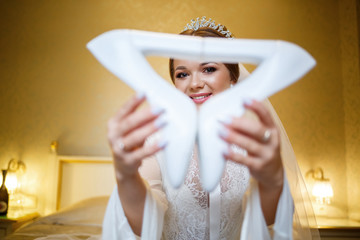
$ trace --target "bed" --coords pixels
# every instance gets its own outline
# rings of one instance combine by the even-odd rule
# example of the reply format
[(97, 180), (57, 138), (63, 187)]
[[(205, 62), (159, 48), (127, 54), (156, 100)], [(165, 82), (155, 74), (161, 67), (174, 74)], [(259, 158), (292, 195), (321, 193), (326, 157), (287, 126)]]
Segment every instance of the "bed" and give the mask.
[[(111, 158), (99, 157), (85, 157), (63, 156), (57, 156), (58, 171), (56, 172), (57, 178), (57, 189), (56, 212), (48, 216), (38, 218), (31, 223), (18, 229), (15, 233), (6, 237), (7, 240), (31, 240), (35, 239), (40, 240), (46, 239), (61, 240), (90, 240), (101, 239), (102, 223), (107, 203), (110, 195), (115, 185), (114, 173)], [(357, 221), (356, 224), (337, 220), (329, 223), (329, 219), (320, 219), (324, 226), (318, 226), (322, 238), (335, 240), (340, 239), (360, 239), (360, 228)], [(342, 222), (344, 224), (339, 226)]]
[(50, 215), (38, 218), (33, 222), (22, 227), (10, 235), (5, 238), (11, 240), (21, 239), (26, 240), (35, 239), (39, 240), (46, 239), (53, 239), (58, 240), (62, 239), (73, 240), (87, 239), (88, 240), (101, 239), (102, 222), (108, 199), (115, 185), (115, 180), (113, 171), (111, 158), (97, 157), (87, 157), (57, 156), (57, 163), (58, 167), (57, 176), (57, 196), (56, 205), (57, 211)]

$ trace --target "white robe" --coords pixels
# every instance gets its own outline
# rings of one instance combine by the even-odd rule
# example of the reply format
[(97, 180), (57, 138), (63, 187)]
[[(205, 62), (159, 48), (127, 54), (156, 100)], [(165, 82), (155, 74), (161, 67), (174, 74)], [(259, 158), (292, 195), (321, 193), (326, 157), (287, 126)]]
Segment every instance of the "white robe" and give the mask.
[[(271, 239), (292, 239), (292, 225), (294, 209), (293, 201), (285, 173), (283, 189), (278, 203), (275, 222), (270, 228), (266, 225), (261, 208), (257, 182), (251, 179), (246, 167), (231, 162), (227, 162), (223, 177), (218, 187), (210, 194), (205, 193), (201, 188), (195, 152), (189, 168), (189, 172), (183, 185), (178, 189), (173, 189), (167, 180), (164, 161), (160, 153), (155, 157), (145, 160), (140, 171), (147, 184), (147, 191), (142, 228), (142, 239), (150, 239), (176, 240), (187, 239), (226, 239), (230, 240)], [(104, 219), (102, 236), (104, 240), (119, 239), (141, 239), (135, 236), (124, 214), (116, 187), (109, 201)]]

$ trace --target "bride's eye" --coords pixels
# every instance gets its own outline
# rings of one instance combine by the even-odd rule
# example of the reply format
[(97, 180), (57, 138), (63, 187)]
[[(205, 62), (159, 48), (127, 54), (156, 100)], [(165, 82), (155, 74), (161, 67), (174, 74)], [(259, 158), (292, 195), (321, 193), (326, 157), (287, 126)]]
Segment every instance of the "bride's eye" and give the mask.
[(206, 67), (205, 69), (204, 67), (204, 72), (207, 73), (211, 73), (216, 71), (216, 68), (214, 67)]
[(184, 78), (188, 76), (188, 74), (183, 72), (179, 72), (181, 73), (176, 74), (176, 78)]

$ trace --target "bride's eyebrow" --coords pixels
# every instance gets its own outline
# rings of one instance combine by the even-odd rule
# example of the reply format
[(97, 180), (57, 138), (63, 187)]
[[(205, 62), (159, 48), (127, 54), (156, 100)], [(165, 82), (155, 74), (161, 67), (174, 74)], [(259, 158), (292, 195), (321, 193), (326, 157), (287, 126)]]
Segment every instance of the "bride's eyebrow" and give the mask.
[(175, 68), (175, 72), (177, 70), (185, 70), (187, 68), (184, 66), (179, 66)]
[(206, 62), (199, 64), (202, 66), (209, 64), (214, 64), (218, 65), (218, 63), (216, 62)]

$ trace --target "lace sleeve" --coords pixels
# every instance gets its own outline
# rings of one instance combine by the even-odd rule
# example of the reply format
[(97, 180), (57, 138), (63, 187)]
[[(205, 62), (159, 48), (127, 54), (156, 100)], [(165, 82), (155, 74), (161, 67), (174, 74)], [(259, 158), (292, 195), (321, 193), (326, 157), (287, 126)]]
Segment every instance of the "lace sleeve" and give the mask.
[[(166, 196), (162, 189), (162, 184), (160, 168), (155, 157), (152, 157), (144, 160), (142, 165), (139, 170), (146, 184), (147, 188), (142, 229), (142, 239), (160, 239), (162, 234), (163, 222), (165, 212), (167, 209), (167, 203)], [(131, 240), (140, 239), (140, 237), (135, 235), (132, 230), (125, 215), (117, 191), (116, 186), (108, 203), (103, 223), (103, 228), (102, 239), (127, 239)]]
[(252, 179), (249, 190), (244, 200), (246, 204), (244, 204), (245, 206), (244, 216), (242, 225), (241, 238), (239, 239), (268, 239), (266, 240), (274, 239), (279, 240), (288, 239), (292, 239), (292, 223), (294, 207), (293, 202), (288, 183), (286, 175), (284, 173), (284, 182), (282, 191), (277, 207), (275, 222), (272, 226), (267, 226), (262, 212), (258, 187), (258, 185), (256, 181)]
[(165, 192), (163, 191), (163, 187), (161, 173), (159, 165), (157, 160), (155, 156), (151, 156), (153, 157), (148, 158), (143, 161), (142, 165), (139, 169), (140, 174), (146, 182), (155, 198), (156, 198), (163, 207), (165, 210), (167, 207), (168, 203), (167, 201)]
[(144, 211), (143, 223), (142, 228), (142, 239), (160, 239), (162, 234), (163, 224), (165, 212), (168, 208), (168, 204), (165, 192), (164, 193), (162, 185), (161, 172), (157, 160), (155, 156), (144, 160), (142, 165), (139, 170), (141, 175), (147, 183), (148, 189)]

